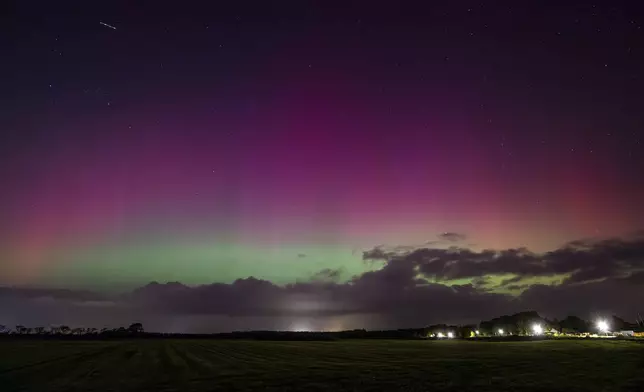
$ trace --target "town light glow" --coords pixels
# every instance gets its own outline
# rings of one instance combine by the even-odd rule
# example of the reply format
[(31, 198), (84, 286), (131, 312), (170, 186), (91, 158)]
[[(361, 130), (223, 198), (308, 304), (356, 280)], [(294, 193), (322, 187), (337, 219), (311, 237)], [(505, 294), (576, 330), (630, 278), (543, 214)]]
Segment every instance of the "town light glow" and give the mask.
[(437, 335), (438, 338), (443, 338), (444, 336), (445, 335), (441, 332), (438, 332)]
[(532, 328), (534, 334), (537, 335), (541, 335), (543, 332), (543, 328), (542, 326), (538, 324), (534, 324)]
[(451, 331), (447, 333), (447, 337), (449, 338), (453, 338), (454, 336), (453, 331), (452, 333)]
[(504, 334), (504, 330), (502, 329), (498, 329), (498, 333), (499, 335), (503, 335)]
[(476, 335), (479, 335), (480, 333), (479, 329), (478, 331), (477, 329), (475, 332)]
[(597, 323), (597, 327), (599, 331), (605, 333), (609, 331), (609, 325), (607, 321), (605, 320), (599, 320)]

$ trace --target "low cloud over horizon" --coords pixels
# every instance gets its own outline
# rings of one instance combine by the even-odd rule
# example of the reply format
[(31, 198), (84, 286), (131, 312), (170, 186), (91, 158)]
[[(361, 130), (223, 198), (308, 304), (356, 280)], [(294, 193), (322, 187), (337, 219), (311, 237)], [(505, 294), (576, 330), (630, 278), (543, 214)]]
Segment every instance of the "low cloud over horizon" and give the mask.
[[(364, 262), (382, 261), (382, 267), (356, 275), (345, 281), (341, 281), (342, 271), (326, 269), (314, 274), (309, 280), (283, 285), (252, 277), (238, 279), (233, 282), (190, 286), (178, 282), (162, 283), (153, 282), (121, 295), (108, 295), (91, 291), (14, 287), (0, 288), (0, 324), (50, 325), (59, 324), (102, 327), (124, 325), (134, 321), (143, 322), (148, 330), (174, 332), (212, 332), (260, 329), (335, 330), (359, 328), (373, 329), (418, 327), (433, 323), (471, 323), (504, 314), (526, 310), (535, 310), (548, 317), (564, 317), (570, 314), (586, 317), (613, 314), (632, 320), (644, 312), (644, 235), (640, 232), (632, 237), (574, 241), (550, 252), (536, 253), (524, 248), (476, 251), (456, 245), (448, 248), (418, 247), (376, 247), (363, 253)], [(460, 241), (467, 237), (451, 233), (448, 242)]]

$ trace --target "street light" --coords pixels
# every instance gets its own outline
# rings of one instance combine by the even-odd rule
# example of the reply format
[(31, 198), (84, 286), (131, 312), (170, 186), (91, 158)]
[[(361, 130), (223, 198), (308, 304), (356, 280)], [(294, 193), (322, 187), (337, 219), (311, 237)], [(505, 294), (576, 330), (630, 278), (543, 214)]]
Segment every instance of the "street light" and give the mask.
[(504, 334), (504, 330), (502, 329), (498, 329), (498, 333), (499, 335), (503, 335)]
[(441, 332), (438, 332), (437, 335), (438, 338), (443, 338), (444, 336), (445, 335)]
[(597, 327), (600, 332), (604, 333), (608, 333), (609, 331), (609, 325), (607, 321), (605, 320), (599, 320), (597, 323)]
[(449, 338), (453, 338), (454, 336), (453, 331), (452, 333), (451, 331), (447, 333), (447, 337)]
[(535, 335), (541, 335), (543, 332), (543, 328), (542, 326), (538, 324), (534, 324), (532, 328), (534, 336)]
[(480, 331), (478, 330), (476, 330), (475, 333), (475, 335), (478, 335), (476, 336), (480, 335)]

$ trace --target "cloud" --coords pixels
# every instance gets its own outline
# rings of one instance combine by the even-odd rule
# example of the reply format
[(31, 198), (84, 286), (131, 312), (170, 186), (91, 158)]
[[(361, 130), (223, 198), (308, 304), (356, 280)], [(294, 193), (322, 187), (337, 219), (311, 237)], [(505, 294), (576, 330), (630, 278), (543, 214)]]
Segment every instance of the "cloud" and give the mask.
[(531, 285), (525, 284), (511, 284), (504, 287), (506, 290), (513, 291), (520, 291), (528, 288)]
[(610, 278), (602, 281), (584, 284), (547, 286), (543, 285), (533, 285), (521, 294), (520, 299), (525, 308), (533, 309), (545, 314), (553, 315), (558, 317), (571, 314), (589, 318), (594, 318), (601, 315), (605, 316), (615, 314), (633, 321), (643, 309), (640, 298), (644, 298), (644, 285), (627, 283), (628, 278)]
[(342, 269), (330, 269), (326, 268), (314, 274), (311, 279), (312, 282), (334, 282), (339, 281), (342, 275), (343, 271)]
[(93, 301), (100, 301), (105, 299), (105, 296), (94, 292), (81, 290), (56, 289), (44, 288), (9, 287), (0, 287), (0, 298), (5, 299), (11, 298), (16, 299), (26, 299), (35, 300), (45, 298), (50, 298), (59, 301), (72, 301), (76, 302)]
[(481, 277), (477, 277), (472, 279), (471, 284), (475, 287), (483, 287), (489, 284), (491, 279), (489, 277), (483, 276)]
[[(303, 324), (319, 329), (384, 328), (416, 327), (438, 322), (469, 323), (521, 310), (536, 310), (548, 317), (565, 317), (568, 313), (590, 318), (600, 314), (616, 314), (632, 320), (643, 310), (640, 299), (644, 297), (643, 239), (632, 238), (597, 241), (577, 241), (550, 252), (535, 253), (523, 248), (479, 251), (455, 247), (447, 249), (422, 248), (414, 250), (378, 247), (363, 253), (363, 257), (384, 260), (382, 267), (352, 277), (346, 281), (341, 280), (342, 270), (325, 269), (313, 275), (310, 280), (284, 285), (250, 277), (231, 282), (189, 286), (177, 282), (163, 283), (153, 282), (123, 295), (110, 297), (86, 291), (8, 288), (0, 288), (0, 320), (4, 323), (41, 324), (64, 323), (83, 326), (124, 325), (134, 321), (142, 321), (150, 331), (211, 332), (239, 329), (284, 329)], [(524, 290), (518, 296), (495, 292), (490, 275), (516, 274), (500, 282), (505, 290)], [(532, 284), (529, 276), (570, 276), (562, 285)], [(471, 283), (448, 286), (441, 281), (470, 277)]]
[(60, 325), (64, 324), (89, 327), (94, 326), (100, 327), (112, 324), (119, 321), (123, 323), (136, 318), (137, 310), (132, 309), (128, 304), (121, 302), (119, 298), (110, 298), (105, 295), (88, 291), (35, 288), (0, 287), (0, 324), (12, 326), (19, 324), (31, 326), (39, 326)]
[(441, 280), (472, 278), (494, 275), (514, 274), (520, 276), (504, 281), (502, 285), (519, 282), (523, 277), (540, 276), (553, 276), (565, 274), (571, 275), (564, 284), (580, 283), (609, 278), (625, 277), (644, 269), (644, 238), (638, 236), (625, 239), (610, 239), (598, 241), (575, 241), (553, 251), (542, 253), (534, 253), (525, 248), (474, 251), (468, 248), (452, 247), (447, 249), (439, 248), (420, 248), (405, 252), (387, 251), (380, 247), (363, 252), (363, 258), (387, 260), (385, 261), (407, 263), (416, 267), (421, 274), (426, 277)]
[(452, 242), (464, 241), (467, 237), (465, 234), (452, 232), (444, 232), (442, 233), (437, 235), (437, 237), (441, 240)]
[(386, 251), (383, 245), (380, 245), (370, 250), (364, 251), (362, 256), (363, 260), (368, 261), (383, 260), (387, 260), (396, 255), (395, 252)]
[(502, 280), (502, 281), (499, 286), (504, 287), (502, 286), (506, 286), (510, 284), (516, 283), (524, 279), (524, 277), (522, 276), (516, 276), (511, 278), (510, 278)]
[(491, 250), (475, 251), (464, 248), (451, 247), (447, 249), (437, 248), (424, 248), (416, 249), (410, 252), (397, 252), (379, 253), (378, 249), (364, 253), (371, 257), (387, 258), (388, 262), (397, 262), (408, 263), (418, 268), (419, 272), (425, 276), (440, 280), (447, 280), (478, 277), (495, 274), (548, 275), (540, 257), (522, 248), (497, 251)]
[(620, 280), (622, 282), (626, 284), (644, 285), (644, 271), (640, 271), (642, 272), (638, 272), (631, 274), (631, 275)]

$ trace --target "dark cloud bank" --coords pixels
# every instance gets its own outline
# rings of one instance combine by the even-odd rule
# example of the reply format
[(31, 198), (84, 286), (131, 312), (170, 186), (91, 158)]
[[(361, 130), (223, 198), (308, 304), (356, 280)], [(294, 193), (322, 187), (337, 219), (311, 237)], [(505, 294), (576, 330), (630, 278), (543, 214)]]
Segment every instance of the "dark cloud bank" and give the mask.
[[(186, 332), (212, 332), (255, 329), (335, 329), (416, 327), (438, 322), (467, 323), (522, 310), (535, 310), (548, 317), (561, 317), (571, 314), (587, 317), (616, 314), (631, 320), (644, 313), (644, 235), (638, 235), (630, 238), (573, 242), (548, 253), (533, 253), (526, 249), (487, 250), (479, 251), (456, 247), (445, 249), (396, 247), (390, 250), (378, 247), (363, 253), (365, 261), (381, 260), (383, 268), (354, 277), (348, 282), (340, 282), (340, 271), (322, 270), (308, 281), (282, 286), (251, 277), (228, 284), (213, 284), (191, 287), (178, 283), (153, 283), (116, 297), (80, 291), (15, 288), (0, 288), (0, 324), (26, 324), (30, 325), (69, 324), (100, 327), (126, 324), (132, 321), (143, 321), (148, 330)], [(526, 279), (561, 276), (562, 282), (556, 285), (528, 284)], [(472, 279), (470, 284), (448, 286), (440, 282), (463, 278)], [(488, 276), (514, 273), (517, 277), (493, 281)], [(501, 294), (499, 290), (525, 290), (519, 295)]]
[(464, 241), (467, 237), (463, 234), (461, 233), (449, 232), (444, 232), (438, 235), (439, 239), (452, 242)]

